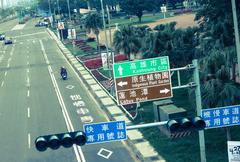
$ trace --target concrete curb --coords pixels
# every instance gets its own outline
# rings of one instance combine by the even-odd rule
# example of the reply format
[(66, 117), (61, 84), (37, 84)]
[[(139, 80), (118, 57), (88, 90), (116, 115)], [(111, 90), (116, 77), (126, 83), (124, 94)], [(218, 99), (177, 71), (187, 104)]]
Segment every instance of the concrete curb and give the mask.
[[(105, 111), (107, 115), (110, 120), (125, 120), (126, 124), (128, 125), (132, 125), (132, 122), (128, 119), (124, 113), (110, 96), (103, 89), (93, 77), (90, 73), (81, 62), (79, 62), (63, 44), (51, 30), (47, 29), (47, 31), (50, 35), (56, 42), (59, 48), (69, 62), (77, 73), (87, 88), (95, 98), (99, 104), (101, 108)], [(126, 132), (128, 137), (126, 141), (127, 144), (135, 154), (138, 159), (142, 162), (165, 162), (165, 160), (159, 155), (158, 154), (150, 144), (149, 142), (144, 139), (142, 134), (140, 131), (136, 130), (130, 130)]]

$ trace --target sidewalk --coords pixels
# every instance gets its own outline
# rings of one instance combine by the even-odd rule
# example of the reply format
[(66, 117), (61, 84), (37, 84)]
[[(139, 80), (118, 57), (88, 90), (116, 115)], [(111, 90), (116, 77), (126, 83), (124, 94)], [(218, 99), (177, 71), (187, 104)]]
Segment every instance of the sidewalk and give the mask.
[[(132, 125), (132, 122), (128, 119), (124, 113), (111, 97), (104, 91), (103, 87), (99, 84), (98, 83), (90, 73), (85, 66), (80, 63), (63, 44), (51, 30), (47, 29), (48, 32), (51, 36), (56, 42), (59, 48), (70, 63), (89, 90), (94, 97), (95, 97), (99, 104), (101, 108), (105, 111), (111, 121), (117, 120), (123, 120), (125, 121), (127, 125)], [(158, 154), (150, 144), (149, 142), (144, 139), (142, 134), (140, 131), (136, 130), (128, 130), (127, 133), (128, 138), (126, 142), (131, 149), (135, 154), (138, 159), (143, 162), (165, 162), (165, 160), (159, 155)]]

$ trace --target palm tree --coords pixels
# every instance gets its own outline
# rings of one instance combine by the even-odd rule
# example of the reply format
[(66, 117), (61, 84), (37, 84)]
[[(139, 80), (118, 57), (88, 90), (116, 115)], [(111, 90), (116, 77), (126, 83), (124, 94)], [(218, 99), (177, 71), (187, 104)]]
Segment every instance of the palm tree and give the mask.
[[(239, 86), (231, 79), (230, 74), (231, 72), (227, 62), (226, 55), (223, 51), (217, 50), (215, 49), (211, 51), (209, 56), (202, 59), (201, 61), (203, 73), (203, 78), (205, 78), (202, 87), (202, 94), (203, 106), (207, 108), (208, 107), (221, 107), (239, 104), (240, 95)], [(231, 138), (230, 133), (230, 128), (226, 128), (228, 140), (232, 139)]]
[(114, 33), (113, 42), (114, 47), (116, 51), (116, 52), (120, 52), (120, 51), (124, 52), (125, 55), (127, 55), (128, 59), (131, 60), (133, 59), (129, 56), (136, 56), (136, 54), (140, 51), (141, 45), (141, 41), (138, 36), (136, 30), (137, 30), (135, 27), (131, 26), (124, 26), (119, 29), (121, 30), (119, 30)]
[(90, 14), (89, 12), (85, 19), (84, 23), (88, 33), (91, 33), (92, 30), (93, 32), (96, 36), (98, 49), (99, 54), (100, 54), (100, 50), (99, 37), (99, 30), (103, 28), (103, 24), (101, 18), (101, 17), (98, 13), (94, 12), (91, 12)]

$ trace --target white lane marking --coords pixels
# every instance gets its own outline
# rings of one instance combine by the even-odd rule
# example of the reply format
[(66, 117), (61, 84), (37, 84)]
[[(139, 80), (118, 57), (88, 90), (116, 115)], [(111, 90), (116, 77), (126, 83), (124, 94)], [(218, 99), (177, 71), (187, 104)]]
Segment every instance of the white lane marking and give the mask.
[(30, 81), (28, 75), (27, 78), (27, 82), (26, 86), (29, 87), (30, 87)]
[(92, 123), (94, 119), (93, 118), (92, 116), (82, 116), (84, 117), (80, 117), (81, 121), (84, 123)]
[(27, 61), (27, 65), (29, 65), (29, 61)]
[(10, 64), (8, 62), (7, 67), (10, 67)]
[(27, 113), (28, 118), (30, 118), (30, 108), (28, 106)]
[(29, 69), (27, 69), (27, 73), (29, 73)]
[(1, 86), (2, 88), (4, 84), (4, 81), (2, 81)]
[(6, 76), (7, 74), (7, 70), (4, 75)]
[(80, 108), (76, 110), (77, 114), (84, 115), (89, 113), (89, 110), (86, 108)]
[(27, 34), (13, 37), (11, 38), (16, 38), (21, 37), (30, 36), (40, 34), (47, 33), (45, 32), (39, 32), (37, 33)]
[(67, 85), (66, 88), (69, 89), (73, 89), (75, 87), (72, 85)]
[(11, 60), (11, 56), (8, 60), (9, 63)]
[[(29, 55), (27, 55), (27, 58), (29, 58)], [(28, 50), (28, 52), (29, 52), (29, 51)]]
[(97, 154), (98, 155), (106, 159), (110, 159), (109, 158), (112, 154), (113, 152), (109, 150), (102, 148), (101, 148)]
[(28, 134), (28, 147), (30, 150), (31, 146), (31, 136), (29, 132)]
[(4, 57), (4, 55), (0, 55), (0, 61), (1, 63)]
[(30, 95), (30, 91), (28, 89), (27, 93), (27, 97), (31, 96)]
[[(49, 61), (46, 54), (45, 49), (43, 45), (42, 40), (39, 40), (39, 41), (41, 45), (42, 52), (44, 56), (45, 60), (48, 65), (48, 71), (52, 81), (54, 88), (55, 92), (56, 92), (59, 103), (62, 108), (62, 111), (64, 118), (68, 131), (74, 131), (74, 127), (73, 126), (67, 110), (61, 94), (60, 90), (59, 90), (57, 82), (54, 75), (53, 76), (53, 71), (50, 65), (49, 66)], [(85, 158), (83, 154), (82, 150), (80, 146), (73, 145), (73, 148), (78, 162), (86, 162)]]

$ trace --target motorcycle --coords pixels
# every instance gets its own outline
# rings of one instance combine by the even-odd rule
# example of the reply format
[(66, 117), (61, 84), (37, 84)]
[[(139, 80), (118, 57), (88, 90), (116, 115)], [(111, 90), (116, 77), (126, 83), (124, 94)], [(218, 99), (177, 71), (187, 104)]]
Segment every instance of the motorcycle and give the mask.
[(61, 76), (63, 80), (66, 80), (67, 78), (67, 72), (63, 73), (61, 73)]
[(63, 80), (66, 80), (67, 78), (67, 70), (65, 68), (61, 68), (60, 73)]

